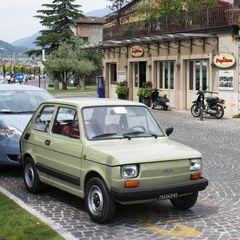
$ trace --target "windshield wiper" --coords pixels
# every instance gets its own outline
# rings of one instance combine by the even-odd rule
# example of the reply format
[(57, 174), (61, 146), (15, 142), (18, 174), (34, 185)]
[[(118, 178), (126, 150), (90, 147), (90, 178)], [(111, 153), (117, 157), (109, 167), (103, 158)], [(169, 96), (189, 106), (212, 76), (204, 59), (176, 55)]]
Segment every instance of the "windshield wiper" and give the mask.
[(98, 135), (97, 135), (91, 138), (94, 139), (104, 137), (108, 137), (113, 136), (118, 134), (116, 133), (106, 133)]
[(155, 137), (156, 139), (159, 135), (154, 133), (139, 131), (134, 131), (132, 132), (125, 133), (122, 135), (126, 138), (131, 139), (131, 137), (135, 135), (138, 136), (143, 136), (141, 135), (147, 136), (145, 135), (150, 136), (148, 135)]

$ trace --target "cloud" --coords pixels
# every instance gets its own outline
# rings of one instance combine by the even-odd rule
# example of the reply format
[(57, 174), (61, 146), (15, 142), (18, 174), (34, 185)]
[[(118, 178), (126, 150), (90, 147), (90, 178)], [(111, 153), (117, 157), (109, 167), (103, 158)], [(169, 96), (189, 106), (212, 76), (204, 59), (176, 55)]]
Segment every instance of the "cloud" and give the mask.
[[(1, 0), (0, 28), (0, 39), (8, 42), (12, 42), (18, 39), (23, 38), (30, 36), (38, 31), (43, 28), (39, 23), (39, 19), (33, 17), (36, 13), (37, 10), (42, 9), (42, 4), (46, 3), (52, 3), (52, 0)], [(81, 10), (86, 13), (86, 12), (97, 9), (106, 7), (107, 3), (107, 0), (76, 0), (76, 4), (82, 5)]]

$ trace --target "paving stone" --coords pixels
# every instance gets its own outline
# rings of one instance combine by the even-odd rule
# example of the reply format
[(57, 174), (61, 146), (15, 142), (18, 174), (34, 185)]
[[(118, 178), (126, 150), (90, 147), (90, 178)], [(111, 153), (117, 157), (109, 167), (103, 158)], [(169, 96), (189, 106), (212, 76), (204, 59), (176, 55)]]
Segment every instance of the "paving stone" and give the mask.
[[(200, 193), (198, 202), (192, 209), (183, 212), (173, 208), (169, 201), (161, 201), (147, 204), (121, 207), (117, 210), (116, 215), (111, 223), (107, 225), (101, 225), (93, 223), (86, 212), (83, 200), (54, 188), (47, 187), (43, 193), (35, 195), (29, 194), (24, 187), (22, 176), (22, 170), (17, 168), (0, 168), (0, 185), (9, 191), (30, 206), (60, 226), (63, 230), (68, 231), (77, 239), (86, 240), (146, 240), (150, 239), (169, 240), (187, 239), (184, 237), (177, 237), (176, 232), (181, 230), (170, 222), (172, 221), (182, 224), (201, 233), (198, 237), (190, 238), (197, 240), (239, 240), (240, 224), (240, 193), (239, 189), (240, 175), (240, 120), (224, 119), (218, 120), (208, 117), (202, 122), (197, 118), (193, 118), (189, 112), (184, 112), (151, 110), (163, 128), (174, 127), (174, 131), (170, 138), (193, 147), (201, 152), (203, 156), (204, 168), (204, 174), (209, 180), (209, 185), (207, 189)], [(156, 227), (159, 231), (152, 231), (147, 228), (149, 224)], [(170, 234), (162, 234), (162, 230), (167, 230)]]

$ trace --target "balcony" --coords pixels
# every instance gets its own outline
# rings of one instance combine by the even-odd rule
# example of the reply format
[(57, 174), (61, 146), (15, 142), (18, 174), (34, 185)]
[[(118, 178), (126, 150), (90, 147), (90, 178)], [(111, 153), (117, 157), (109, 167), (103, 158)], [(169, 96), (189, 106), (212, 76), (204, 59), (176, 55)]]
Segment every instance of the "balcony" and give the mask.
[(220, 6), (222, 7), (206, 8), (201, 10), (197, 12), (184, 12), (171, 18), (166, 16), (158, 18), (159, 19), (144, 20), (115, 26), (106, 28), (103, 29), (103, 40), (120, 40), (124, 39), (157, 35), (172, 33), (185, 32), (204, 31), (228, 26), (237, 25), (239, 21), (240, 17), (240, 8), (232, 8), (226, 7)]

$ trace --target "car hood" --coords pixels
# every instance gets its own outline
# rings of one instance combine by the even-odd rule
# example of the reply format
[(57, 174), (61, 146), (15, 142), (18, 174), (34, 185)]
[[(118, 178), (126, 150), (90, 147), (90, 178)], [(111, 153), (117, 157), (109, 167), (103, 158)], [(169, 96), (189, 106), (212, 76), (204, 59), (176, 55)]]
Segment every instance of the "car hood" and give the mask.
[(161, 137), (156, 139), (154, 138), (133, 138), (130, 140), (125, 139), (117, 140), (113, 140), (93, 142), (86, 144), (85, 154), (87, 159), (103, 163), (110, 166), (126, 164), (153, 162), (166, 161), (184, 159), (201, 158), (201, 154), (194, 149), (185, 145), (173, 141), (166, 137)]
[(0, 114), (0, 126), (11, 126), (15, 127), (21, 131), (22, 133), (28, 123), (32, 115), (33, 114)]

